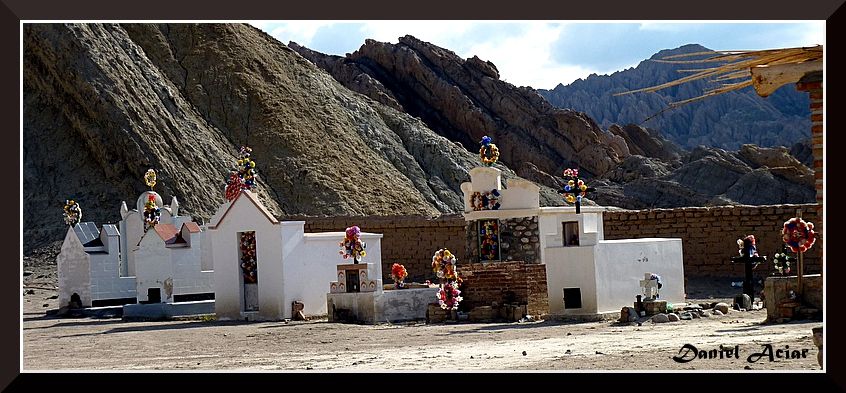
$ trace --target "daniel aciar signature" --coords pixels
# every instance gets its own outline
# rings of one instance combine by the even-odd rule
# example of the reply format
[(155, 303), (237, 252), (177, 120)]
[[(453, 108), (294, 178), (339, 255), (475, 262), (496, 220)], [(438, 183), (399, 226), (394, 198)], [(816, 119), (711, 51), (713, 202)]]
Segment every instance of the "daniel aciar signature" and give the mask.
[(783, 347), (775, 347), (771, 344), (762, 344), (759, 351), (751, 353), (747, 356), (741, 354), (740, 345), (730, 346), (726, 346), (720, 345), (719, 348), (709, 349), (699, 349), (691, 344), (685, 344), (680, 349), (678, 355), (672, 357), (673, 360), (680, 363), (686, 363), (698, 359), (739, 359), (744, 356), (747, 362), (754, 363), (761, 361), (767, 361), (772, 362), (778, 359), (783, 360), (807, 358), (810, 349), (791, 349), (788, 344)]

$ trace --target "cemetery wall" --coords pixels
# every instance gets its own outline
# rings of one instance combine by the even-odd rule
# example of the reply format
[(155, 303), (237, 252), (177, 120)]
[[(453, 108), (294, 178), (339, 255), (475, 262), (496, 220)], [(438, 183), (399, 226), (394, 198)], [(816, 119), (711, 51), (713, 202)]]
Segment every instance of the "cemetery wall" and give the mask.
[[(781, 245), (781, 229), (784, 221), (796, 215), (796, 210), (801, 209), (804, 220), (818, 223), (817, 204), (795, 205), (693, 207), (669, 209), (625, 210), (606, 212), (604, 216), (605, 239), (664, 237), (682, 238), (685, 277), (743, 277), (743, 267), (730, 262), (729, 257), (737, 254), (736, 239), (753, 233), (758, 240), (758, 251), (769, 258)], [(433, 218), (414, 216), (320, 217), (289, 217), (284, 219), (305, 220), (305, 232), (340, 231), (351, 225), (359, 225), (363, 231), (384, 234), (381, 245), (383, 281), (390, 284), (390, 266), (396, 262), (405, 265), (409, 273), (408, 280), (421, 282), (427, 279), (436, 281), (431, 269), (431, 256), (440, 248), (447, 248), (457, 255), (459, 269), (471, 260), (466, 247), (466, 224), (462, 216), (455, 214)], [(818, 236), (817, 243), (805, 256), (805, 274), (821, 273), (822, 236)], [(756, 276), (769, 276), (773, 270), (769, 262), (761, 265), (755, 270)]]
[[(405, 266), (409, 275), (405, 282), (422, 282), (426, 280), (437, 281), (431, 267), (433, 254), (440, 248), (447, 248), (456, 255), (459, 265), (467, 262), (465, 247), (465, 221), (461, 215), (446, 215), (434, 218), (417, 216), (377, 216), (355, 217), (294, 217), (286, 218), (306, 221), (304, 232), (336, 232), (353, 225), (358, 225), (363, 232), (381, 233), (382, 279), (385, 284), (394, 283), (390, 276), (392, 263), (399, 263)], [(344, 263), (339, 255), (338, 263)], [(365, 257), (363, 262), (368, 262), (369, 258)]]
[[(757, 277), (770, 276), (774, 271), (770, 258), (782, 246), (781, 234), (783, 223), (796, 215), (797, 209), (801, 209), (803, 219), (817, 224), (817, 204), (802, 204), (796, 205), (692, 207), (669, 209), (629, 210), (606, 212), (604, 216), (605, 239), (615, 239), (649, 237), (677, 237), (682, 239), (685, 277), (744, 277), (744, 267), (740, 264), (732, 264), (729, 258), (737, 255), (737, 239), (750, 234), (755, 235), (759, 254), (768, 256), (768, 263), (759, 265), (752, 273)], [(818, 235), (816, 244), (805, 255), (805, 274), (821, 273), (822, 236)]]

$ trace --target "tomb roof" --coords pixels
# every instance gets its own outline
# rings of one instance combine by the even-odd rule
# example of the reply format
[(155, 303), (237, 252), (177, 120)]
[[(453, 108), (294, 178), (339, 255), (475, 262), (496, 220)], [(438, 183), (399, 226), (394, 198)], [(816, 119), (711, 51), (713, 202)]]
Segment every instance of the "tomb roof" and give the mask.
[(201, 230), (199, 226), (196, 222), (184, 222), (183, 227), (187, 228), (190, 233), (197, 233), (201, 232)]
[(224, 211), (216, 213), (209, 224), (209, 228), (216, 228), (225, 219), (227, 214), (235, 204), (239, 200), (243, 197), (250, 201), (273, 225), (280, 223), (264, 206), (250, 190), (241, 190), (237, 197), (227, 204)]
[(85, 246), (90, 242), (96, 239), (99, 239), (100, 234), (94, 222), (81, 222), (73, 227), (75, 233), (79, 239), (81, 243)]

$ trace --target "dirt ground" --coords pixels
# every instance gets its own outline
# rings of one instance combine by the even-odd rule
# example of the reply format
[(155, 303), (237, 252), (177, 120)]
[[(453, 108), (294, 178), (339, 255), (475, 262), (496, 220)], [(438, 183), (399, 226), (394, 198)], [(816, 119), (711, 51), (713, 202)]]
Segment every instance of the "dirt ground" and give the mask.
[[(364, 325), (328, 323), (325, 319), (300, 322), (230, 322), (199, 319), (161, 322), (127, 322), (117, 318), (60, 318), (47, 313), (57, 309), (55, 265), (38, 263), (39, 257), (24, 259), (23, 334), (23, 370), (146, 370), (150, 369), (181, 370), (429, 370), (433, 371), (472, 370), (770, 370), (818, 370), (817, 349), (812, 342), (811, 329), (822, 324), (810, 321), (782, 324), (763, 324), (766, 310), (742, 312), (731, 311), (729, 315), (660, 324), (645, 321), (641, 326), (608, 321), (579, 323), (552, 321), (477, 324), (469, 323), (427, 325), (423, 323)], [(700, 351), (739, 346), (739, 357), (697, 359), (684, 363), (673, 361), (686, 343)], [(720, 295), (732, 291), (727, 280), (689, 284), (689, 293), (707, 301), (716, 301), (722, 298), (702, 295), (709, 292)], [(768, 343), (774, 356), (787, 347), (800, 355), (798, 359), (760, 357), (755, 363), (747, 357), (765, 350)]]

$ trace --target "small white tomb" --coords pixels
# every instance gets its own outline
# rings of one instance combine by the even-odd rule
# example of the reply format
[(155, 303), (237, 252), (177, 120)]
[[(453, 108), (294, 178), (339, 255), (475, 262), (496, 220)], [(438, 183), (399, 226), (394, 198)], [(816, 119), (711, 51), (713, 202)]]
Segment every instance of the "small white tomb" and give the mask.
[[(215, 279), (215, 313), (222, 319), (277, 320), (292, 317), (292, 302), (301, 302), (304, 306), (303, 313), (307, 316), (327, 314), (327, 283), (337, 276), (337, 267), (339, 244), (344, 238), (344, 232), (314, 233), (304, 233), (304, 221), (278, 221), (262, 204), (252, 192), (243, 190), (234, 200), (223, 204), (212, 218), (208, 226), (210, 241), (210, 254), (213, 258)], [(374, 263), (368, 264), (367, 277), (381, 277), (381, 234), (361, 233), (361, 239), (367, 243), (367, 257)], [(245, 233), (254, 233), (247, 238), (254, 238), (255, 260), (255, 282), (245, 274), (242, 264), (242, 252), (240, 243)], [(374, 280), (377, 284), (381, 291), (381, 280)]]

